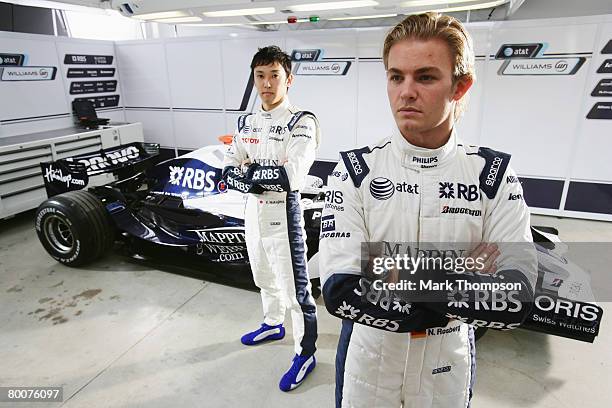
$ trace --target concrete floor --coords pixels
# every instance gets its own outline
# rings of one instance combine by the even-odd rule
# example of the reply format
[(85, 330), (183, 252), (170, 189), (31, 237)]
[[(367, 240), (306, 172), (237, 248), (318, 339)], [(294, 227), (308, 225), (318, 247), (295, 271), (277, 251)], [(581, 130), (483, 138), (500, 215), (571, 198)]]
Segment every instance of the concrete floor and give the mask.
[[(259, 295), (254, 292), (161, 271), (134, 264), (119, 256), (110, 256), (86, 268), (72, 269), (60, 265), (48, 256), (38, 241), (32, 223), (32, 212), (7, 221), (0, 221), (0, 386), (64, 386), (63, 404), (21, 403), (14, 405), (0, 402), (0, 407), (46, 407), (329, 407), (333, 406), (334, 359), (340, 321), (327, 313), (319, 298), (319, 337), (316, 369), (303, 386), (291, 393), (281, 393), (277, 387), (278, 379), (287, 368), (293, 353), (289, 335), (282, 341), (253, 348), (242, 347), (238, 338), (246, 331), (257, 327), (261, 319)], [(478, 371), (473, 407), (603, 408), (612, 406), (609, 388), (612, 383), (612, 319), (604, 319), (597, 341), (591, 344), (519, 330), (511, 332), (489, 332), (477, 345)], [(550, 217), (533, 217), (533, 224), (557, 226), (564, 241), (612, 241), (612, 223), (558, 219)], [(612, 313), (611, 304), (603, 304), (607, 316)]]

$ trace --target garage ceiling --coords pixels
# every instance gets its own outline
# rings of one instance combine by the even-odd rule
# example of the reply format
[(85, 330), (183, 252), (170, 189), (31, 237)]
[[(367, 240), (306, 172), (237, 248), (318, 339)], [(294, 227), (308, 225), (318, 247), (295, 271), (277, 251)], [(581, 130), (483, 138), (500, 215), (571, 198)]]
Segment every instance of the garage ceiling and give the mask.
[[(202, 26), (248, 26), (265, 30), (276, 30), (288, 25), (300, 29), (310, 29), (355, 26), (371, 26), (388, 25), (395, 20), (401, 19), (403, 15), (432, 10), (459, 15), (460, 19), (475, 21), (490, 19), (505, 19), (522, 5), (525, 0), (338, 0), (172, 0), (61, 0), (47, 3), (55, 3), (54, 8), (62, 8), (62, 4), (118, 10), (121, 14), (144, 21), (148, 21), (171, 24), (186, 24)], [(36, 0), (13, 1), (33, 6)], [(295, 19), (295, 24), (288, 24), (288, 19)]]

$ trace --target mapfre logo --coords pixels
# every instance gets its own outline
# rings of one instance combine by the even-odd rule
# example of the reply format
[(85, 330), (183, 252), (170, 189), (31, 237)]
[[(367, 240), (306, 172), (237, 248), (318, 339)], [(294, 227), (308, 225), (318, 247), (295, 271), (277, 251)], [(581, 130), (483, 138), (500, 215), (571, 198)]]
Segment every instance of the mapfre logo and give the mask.
[(205, 171), (201, 169), (196, 169), (189, 167), (173, 166), (169, 166), (169, 183), (173, 185), (198, 190), (202, 190), (208, 192), (213, 191), (216, 185), (214, 180), (215, 172), (213, 171)]

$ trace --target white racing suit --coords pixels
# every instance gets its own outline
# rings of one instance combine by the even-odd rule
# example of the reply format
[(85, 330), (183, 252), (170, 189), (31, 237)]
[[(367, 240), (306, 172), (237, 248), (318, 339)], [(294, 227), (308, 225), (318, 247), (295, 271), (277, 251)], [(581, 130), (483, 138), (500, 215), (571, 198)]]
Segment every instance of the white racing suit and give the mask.
[[(261, 109), (254, 113), (240, 116), (232, 144), (225, 155), (223, 177), (229, 187), (248, 194), (245, 212), (245, 236), (248, 254), (255, 283), (260, 288), (264, 315), (264, 323), (273, 326), (283, 323), (286, 309), (291, 311), (294, 341), (296, 354), (309, 355), (314, 354), (317, 335), (316, 306), (312, 297), (307, 265), (306, 236), (299, 192), (303, 187), (309, 170), (314, 161), (320, 138), (318, 121), (312, 113), (299, 110), (292, 106), (287, 97), (280, 105), (268, 112)], [(243, 164), (246, 159), (252, 162), (247, 171)]]
[[(537, 263), (530, 232), (529, 212), (522, 196), (522, 187), (508, 164), (511, 156), (487, 148), (464, 145), (458, 142), (454, 130), (445, 145), (435, 150), (419, 148), (410, 144), (398, 132), (372, 146), (341, 153), (341, 160), (329, 179), (325, 207), (321, 218), (320, 267), (326, 308), (332, 314), (343, 319), (336, 360), (336, 407), (464, 408), (469, 406), (474, 379), (475, 361), (473, 326), (509, 329), (517, 327), (526, 317), (530, 309), (537, 275)], [(364, 277), (361, 260), (361, 242), (383, 242), (388, 244), (386, 255), (406, 253), (399, 243), (467, 243), (466, 254), (480, 243), (520, 242), (524, 247), (509, 254), (501, 251), (496, 275), (464, 274), (475, 282), (520, 282), (522, 290), (519, 302), (501, 302), (504, 306), (495, 310), (475, 309), (475, 302), (420, 302), (385, 296), (388, 292), (377, 290)]]

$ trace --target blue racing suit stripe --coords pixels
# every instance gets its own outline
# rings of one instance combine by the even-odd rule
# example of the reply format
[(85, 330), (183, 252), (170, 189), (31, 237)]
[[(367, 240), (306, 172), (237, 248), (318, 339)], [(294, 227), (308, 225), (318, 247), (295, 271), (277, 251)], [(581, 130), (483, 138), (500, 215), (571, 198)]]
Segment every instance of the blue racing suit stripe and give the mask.
[(316, 305), (309, 289), (309, 279), (307, 268), (306, 243), (302, 234), (303, 229), (302, 224), (302, 212), (300, 204), (300, 196), (299, 192), (287, 192), (286, 205), (286, 209), (289, 243), (296, 296), (298, 302), (301, 308), (304, 321), (304, 334), (300, 345), (302, 349), (301, 355), (306, 356), (314, 354), (316, 350), (315, 344), (317, 337)]
[(335, 365), (336, 367), (336, 378), (335, 401), (336, 408), (341, 408), (343, 391), (345, 366), (349, 344), (353, 329), (353, 322), (348, 320), (342, 320), (342, 324), (341, 331), (337, 348), (336, 361)]

